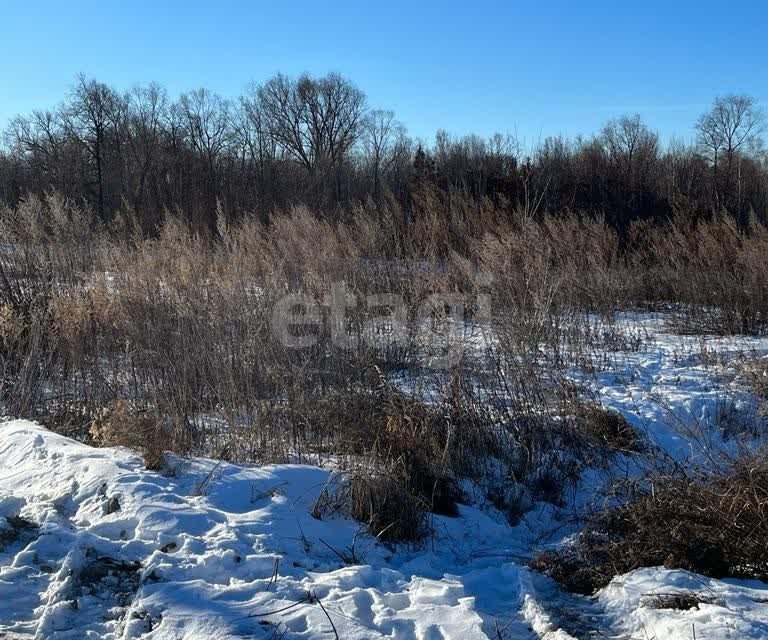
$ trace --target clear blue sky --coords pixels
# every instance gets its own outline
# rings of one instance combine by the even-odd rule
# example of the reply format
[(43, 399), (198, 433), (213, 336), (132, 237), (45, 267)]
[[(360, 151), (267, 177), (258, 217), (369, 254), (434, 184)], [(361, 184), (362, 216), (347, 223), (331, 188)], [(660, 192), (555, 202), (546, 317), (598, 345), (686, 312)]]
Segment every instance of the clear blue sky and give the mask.
[(718, 93), (749, 93), (768, 105), (768, 4), (765, 0), (699, 1), (499, 1), (429, 2), (313, 1), (157, 1), (0, 0), (0, 127), (4, 128), (11, 115), (58, 104), (79, 71), (123, 90), (138, 82), (157, 80), (172, 94), (203, 86), (227, 96), (237, 96), (250, 80), (264, 80), (276, 72), (321, 74), (333, 69), (347, 75), (367, 92), (371, 106), (393, 109), (414, 136), (430, 138), (439, 127), (460, 135), (472, 131), (485, 135), (498, 131), (515, 133), (529, 144), (550, 134), (590, 134), (612, 115), (637, 112), (666, 139), (674, 133), (691, 138), (693, 122)]

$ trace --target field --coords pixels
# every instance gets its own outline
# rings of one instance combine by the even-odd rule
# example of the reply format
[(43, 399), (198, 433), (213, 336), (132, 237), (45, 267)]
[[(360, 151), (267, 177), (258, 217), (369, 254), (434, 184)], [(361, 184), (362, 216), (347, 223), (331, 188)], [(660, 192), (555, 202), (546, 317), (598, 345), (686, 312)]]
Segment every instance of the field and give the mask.
[(95, 226), (86, 212), (60, 197), (32, 198), (2, 212), (3, 251), (0, 257), (0, 413), (13, 417), (0, 424), (0, 632), (15, 637), (497, 638), (762, 638), (768, 633), (766, 613), (768, 468), (764, 454), (768, 370), (766, 229), (756, 220), (746, 230), (727, 217), (635, 225), (624, 237), (598, 217), (532, 216), (486, 201), (454, 199), (448, 209), (429, 201), (404, 233), (398, 209), (361, 208), (349, 222), (331, 223), (298, 206), (265, 224), (256, 218), (233, 220), (220, 212), (215, 235), (202, 233), (169, 212), (156, 234), (144, 235), (127, 217)]

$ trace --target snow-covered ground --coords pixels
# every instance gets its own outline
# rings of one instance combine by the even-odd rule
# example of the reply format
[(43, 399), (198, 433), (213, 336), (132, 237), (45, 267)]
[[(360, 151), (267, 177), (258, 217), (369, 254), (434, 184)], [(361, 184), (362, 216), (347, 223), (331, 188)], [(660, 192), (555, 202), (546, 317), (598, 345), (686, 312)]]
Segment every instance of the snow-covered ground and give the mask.
[[(459, 519), (439, 518), (437, 536), (425, 549), (394, 552), (359, 534), (359, 525), (346, 519), (317, 520), (311, 516), (312, 504), (329, 479), (329, 470), (296, 465), (245, 468), (227, 464), (217, 466), (213, 460), (176, 461), (175, 476), (145, 471), (141, 459), (127, 450), (90, 448), (23, 420), (0, 424), (0, 512), (7, 518), (20, 515), (38, 526), (25, 531), (0, 554), (0, 628), (46, 637), (137, 637), (147, 633), (156, 638), (281, 637), (334, 637), (333, 626), (340, 638), (412, 637), (425, 638), (486, 638), (492, 633), (496, 621), (519, 637), (529, 637), (528, 624), (542, 629), (547, 619), (537, 607), (535, 581), (526, 569), (504, 559), (524, 553), (521, 537), (476, 509), (462, 507)], [(115, 575), (92, 581), (100, 565), (112, 567)], [(354, 543), (358, 565), (348, 566), (337, 554), (350, 555)], [(134, 567), (135, 577), (116, 570), (113, 563)]]
[[(18, 420), (0, 423), (0, 638), (314, 638), (492, 638), (496, 639), (596, 637), (688, 640), (768, 637), (768, 584), (718, 580), (655, 567), (620, 576), (593, 598), (564, 594), (550, 579), (527, 570), (525, 560), (546, 532), (558, 527), (555, 539), (570, 533), (554, 506), (537, 505), (516, 528), (487, 505), (460, 506), (458, 518), (434, 516), (435, 535), (420, 547), (386, 547), (363, 532), (359, 524), (340, 515), (319, 520), (311, 515), (314, 501), (333, 476), (332, 470), (300, 465), (240, 466), (203, 459), (170, 459), (165, 473), (147, 471), (138, 455), (125, 449), (95, 449), (53, 433), (34, 423)], [(676, 457), (698, 457), (709, 448), (725, 446), (715, 420), (725, 403), (744, 410), (753, 400), (739, 388), (727, 361), (740, 353), (758, 357), (768, 352), (767, 340), (677, 337), (661, 332), (658, 317), (624, 318), (646, 336), (638, 351), (612, 353), (593, 374), (573, 373), (607, 405), (621, 412), (659, 446)], [(648, 594), (695, 590), (707, 601), (688, 611), (653, 608)]]
[[(666, 331), (665, 316), (657, 314), (620, 314), (613, 328), (639, 338), (639, 349), (628, 351), (603, 352), (594, 358), (598, 370), (589, 374), (579, 371), (572, 372), (572, 378), (590, 388), (605, 407), (618, 411), (651, 442), (678, 460), (701, 460), (718, 449), (728, 449), (734, 445), (739, 429), (739, 423), (755, 425), (761, 421), (755, 399), (739, 378), (738, 365), (746, 360), (758, 363), (764, 362), (764, 375), (768, 376), (768, 338), (741, 336), (682, 336)], [(727, 424), (732, 432), (723, 439), (722, 426)]]

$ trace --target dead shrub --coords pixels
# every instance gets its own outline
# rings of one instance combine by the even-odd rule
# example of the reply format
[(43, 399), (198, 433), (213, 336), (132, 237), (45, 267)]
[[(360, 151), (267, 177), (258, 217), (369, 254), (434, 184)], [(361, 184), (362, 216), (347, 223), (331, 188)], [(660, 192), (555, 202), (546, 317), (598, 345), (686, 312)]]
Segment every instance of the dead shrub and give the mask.
[(636, 235), (632, 260), (653, 285), (655, 299), (676, 305), (671, 324), (676, 331), (695, 334), (761, 334), (768, 328), (768, 268), (765, 257), (768, 246), (768, 227), (753, 215), (746, 225), (740, 226), (732, 216), (720, 214), (708, 219), (697, 219), (680, 210), (668, 224), (651, 227), (643, 226)]
[(764, 544), (768, 536), (768, 461), (763, 451), (743, 455), (718, 471), (690, 477), (680, 476), (661, 476), (650, 479), (647, 487), (637, 490), (621, 505), (605, 510), (594, 516), (575, 543), (566, 549), (540, 556), (531, 566), (547, 573), (571, 589), (584, 593), (605, 586), (613, 576), (644, 566), (662, 566), (686, 570), (717, 578), (729, 576), (765, 580), (768, 575), (768, 547)]
[(486, 491), (486, 499), (501, 513), (505, 516), (510, 525), (515, 526), (519, 523), (523, 515), (531, 508), (532, 498), (526, 493), (526, 487), (517, 482), (514, 478), (505, 478), (504, 481), (493, 483)]
[[(745, 232), (720, 219), (696, 226), (677, 219), (666, 226), (637, 228), (625, 247), (600, 217), (524, 213), (507, 204), (427, 191), (419, 194), (407, 216), (391, 198), (359, 205), (352, 216), (333, 220), (301, 205), (271, 215), (269, 225), (256, 218), (221, 219), (216, 240), (198, 232), (179, 213), (167, 214), (149, 238), (121, 223), (110, 229), (93, 222), (92, 214), (59, 197), (33, 198), (0, 211), (0, 235), (6, 240), (0, 258), (0, 402), (9, 412), (48, 421), (64, 413), (72, 417), (55, 428), (92, 425), (94, 441), (135, 447), (145, 453), (150, 466), (159, 467), (163, 448), (208, 456), (228, 445), (231, 460), (260, 462), (337, 457), (351, 474), (359, 472), (354, 491), (357, 515), (378, 532), (395, 521), (410, 522), (402, 535), (417, 531), (415, 509), (455, 514), (460, 479), (471, 478), (514, 518), (536, 498), (559, 504), (563, 488), (578, 481), (582, 470), (618, 452), (638, 450), (639, 438), (618, 416), (594, 407), (577, 409), (563, 372), (578, 356), (587, 361), (596, 349), (635, 349), (632, 337), (590, 326), (585, 309), (607, 316), (619, 305), (642, 307), (677, 301), (687, 309), (707, 309), (721, 329), (760, 330), (768, 303), (764, 259), (768, 235), (756, 222)], [(350, 350), (340, 349), (321, 333), (318, 344), (304, 350), (286, 348), (272, 334), (271, 310), (286, 293), (300, 291), (321, 302), (340, 281), (345, 294), (393, 293), (415, 308), (433, 293), (451, 294), (466, 302), (481, 292), (494, 302), (491, 313), (467, 303), (467, 328), (488, 327), (493, 336), (482, 355), (470, 336), (459, 339), (481, 362), (462, 361), (453, 372), (430, 370), (433, 347), (418, 321), (409, 316), (405, 344), (388, 343), (386, 327), (365, 328), (365, 314), (355, 311), (330, 321), (327, 304), (321, 313), (325, 334), (332, 321), (358, 342)], [(415, 384), (431, 393), (404, 394), (387, 381), (401, 368)], [(449, 334), (437, 312), (425, 332)], [(379, 341), (365, 344), (366, 331)], [(406, 516), (391, 509), (405, 504)]]
[(345, 390), (318, 400), (313, 418), (318, 423), (333, 425), (336, 441), (334, 449), (346, 456), (353, 468), (361, 457), (370, 461), (376, 480), (369, 483), (373, 486), (390, 491), (391, 483), (380, 478), (396, 478), (401, 490), (413, 495), (422, 508), (443, 515), (456, 515), (456, 500), (462, 499), (456, 478), (461, 468), (451, 440), (452, 426), (448, 417), (438, 409), (406, 395), (380, 380), (376, 387)]
[(710, 595), (692, 591), (682, 591), (680, 592), (658, 593), (652, 593), (644, 595), (641, 599), (641, 606), (657, 609), (685, 610), (698, 609), (700, 604), (712, 604), (716, 602), (716, 599)]
[(534, 309), (549, 306), (561, 309), (571, 307), (594, 310), (612, 309), (626, 300), (631, 289), (627, 284), (628, 277), (625, 266), (625, 258), (620, 254), (618, 234), (599, 218), (574, 215), (546, 215), (536, 220), (516, 210), (503, 222), (485, 228), (484, 233), (472, 240), (470, 254), (484, 272), (492, 274), (497, 281), (493, 292), (502, 305), (528, 309)]
[(758, 401), (758, 408), (761, 416), (768, 416), (768, 359), (764, 357), (744, 360), (736, 363), (736, 365), (742, 377), (748, 385)]
[(616, 574), (622, 572), (611, 564), (610, 549), (612, 539), (604, 533), (589, 530), (581, 532), (576, 540), (560, 549), (541, 552), (529, 561), (529, 567), (535, 571), (547, 575), (559, 583), (567, 591), (586, 595), (590, 595), (610, 582)]
[(395, 388), (375, 371), (363, 385), (352, 386), (304, 401), (307, 408), (302, 417), (319, 433), (332, 432), (335, 440), (329, 446), (332, 451), (342, 454), (343, 482), (323, 492), (315, 508), (315, 515), (321, 517), (331, 511), (343, 511), (366, 525), (373, 535), (388, 541), (417, 541), (429, 533), (428, 513), (450, 516), (457, 516), (457, 503), (464, 499), (458, 480), (477, 471), (475, 465), (490, 449), (482, 447), (483, 437), (477, 424), (473, 424), (467, 411), (461, 411), (459, 403), (430, 405)]
[(563, 506), (563, 501), (562, 497), (566, 482), (557, 470), (549, 468), (538, 469), (527, 482), (533, 500), (544, 502), (557, 506)]
[(580, 403), (576, 411), (576, 429), (586, 436), (588, 440), (596, 446), (615, 452), (638, 452), (642, 449), (640, 438), (635, 430), (620, 413), (593, 403)]
[(86, 295), (82, 292), (67, 292), (53, 296), (49, 302), (50, 314), (53, 324), (53, 330), (60, 336), (70, 342), (75, 342), (83, 337), (88, 332), (91, 316), (91, 312)]
[(125, 400), (119, 400), (100, 410), (90, 424), (89, 435), (94, 445), (102, 447), (124, 446), (141, 451), (144, 459), (146, 468), (150, 470), (160, 470), (163, 462), (163, 454), (167, 446), (173, 441), (162, 419), (148, 412), (134, 411)]
[(428, 534), (428, 522), (426, 514), (433, 507), (421, 495), (406, 484), (408, 477), (396, 472), (390, 474), (377, 472), (367, 473), (362, 471), (352, 474), (349, 480), (349, 514), (357, 520), (367, 525), (371, 533), (380, 540), (396, 542), (411, 542), (420, 540)]
[(340, 512), (361, 522), (373, 536), (384, 542), (418, 542), (429, 534), (430, 529), (427, 515), (430, 505), (421, 497), (409, 489), (406, 478), (397, 470), (375, 469), (370, 465), (361, 465), (333, 476), (321, 493), (313, 506), (312, 515), (320, 519)]
[(8, 341), (15, 340), (20, 334), (23, 327), (22, 320), (14, 308), (10, 303), (4, 303), (0, 305), (0, 341)]

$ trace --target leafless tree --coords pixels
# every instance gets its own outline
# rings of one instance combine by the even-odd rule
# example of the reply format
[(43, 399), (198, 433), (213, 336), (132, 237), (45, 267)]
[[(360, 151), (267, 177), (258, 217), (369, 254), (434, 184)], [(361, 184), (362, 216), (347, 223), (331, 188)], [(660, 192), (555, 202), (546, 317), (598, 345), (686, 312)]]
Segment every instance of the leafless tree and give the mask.
[(618, 170), (633, 195), (638, 188), (645, 188), (649, 168), (658, 153), (658, 136), (645, 125), (638, 114), (634, 114), (609, 121), (603, 128), (600, 137), (611, 162)]
[(305, 74), (294, 81), (281, 73), (271, 79), (257, 90), (262, 111), (269, 124), (269, 129), (276, 142), (295, 160), (302, 164), (311, 174), (322, 164), (338, 165), (360, 136), (362, 123), (365, 113), (365, 94), (350, 82), (338, 74), (332, 73), (318, 80)]
[(362, 145), (365, 159), (371, 173), (374, 197), (379, 194), (382, 174), (386, 173), (396, 162), (406, 156), (410, 157), (410, 142), (407, 137), (404, 125), (395, 119), (393, 111), (385, 110), (371, 110), (364, 119), (362, 129)]
[(183, 120), (187, 139), (193, 148), (204, 156), (211, 167), (215, 167), (216, 160), (225, 149), (230, 141), (229, 122), (230, 105), (228, 101), (206, 89), (199, 89), (182, 95), (179, 101), (180, 112)]
[(662, 165), (665, 169), (661, 177), (660, 184), (664, 190), (665, 197), (672, 200), (680, 196), (689, 199), (695, 197), (696, 192), (702, 185), (706, 183), (707, 169), (705, 162), (698, 153), (695, 146), (674, 137), (668, 144), (662, 160)]
[[(743, 95), (728, 95), (716, 98), (710, 111), (701, 115), (696, 125), (698, 133), (697, 140), (699, 147), (712, 166), (716, 182), (723, 156), (725, 160), (723, 193), (727, 196), (730, 190), (735, 158), (759, 144), (765, 125), (765, 115), (759, 108), (754, 98)], [(715, 183), (715, 199), (719, 200)]]
[(487, 140), (477, 135), (471, 134), (456, 138), (443, 130), (438, 130), (435, 137), (434, 156), (440, 177), (439, 182), (444, 187), (465, 191), (474, 195), (484, 194), (490, 184), (498, 185), (508, 181), (516, 169), (518, 161), (519, 145), (513, 136), (496, 133)]
[(15, 118), (7, 129), (0, 162), (0, 198), (14, 205), (26, 194), (43, 194), (54, 190), (70, 200), (86, 202), (105, 220), (126, 203), (137, 213), (144, 230), (154, 229), (165, 208), (180, 210), (199, 228), (215, 227), (215, 209), (220, 202), (232, 216), (254, 211), (266, 221), (272, 212), (301, 201), (327, 216), (342, 219), (370, 195), (387, 196), (387, 204), (403, 208), (404, 220), (416, 201), (412, 195), (427, 184), (448, 203), (454, 190), (464, 196), (504, 200), (528, 211), (574, 211), (604, 214), (611, 225), (626, 231), (636, 218), (662, 218), (683, 209), (695, 217), (706, 217), (714, 207), (724, 208), (745, 223), (751, 212), (764, 217), (768, 208), (768, 162), (761, 146), (765, 120), (755, 100), (741, 95), (718, 98), (710, 111), (699, 118), (697, 144), (669, 144), (661, 151), (657, 136), (635, 115), (611, 119), (595, 137), (545, 140), (524, 159), (515, 138), (498, 134), (490, 138), (473, 135), (454, 137), (442, 131), (419, 152), (391, 111), (367, 109), (364, 93), (341, 75), (331, 74), (321, 77), (277, 75), (263, 85), (254, 85), (234, 103), (201, 88), (172, 102), (158, 85), (141, 86), (124, 94), (81, 75), (61, 106)]
[(232, 140), (231, 120), (230, 116), (231, 106), (228, 101), (206, 89), (199, 89), (182, 95), (178, 104), (178, 111), (187, 143), (203, 159), (206, 173), (206, 191), (209, 200), (206, 204), (211, 223), (214, 219), (214, 211), (219, 194), (218, 189), (218, 165)]
[(66, 131), (83, 146), (92, 162), (97, 190), (97, 207), (100, 219), (105, 219), (105, 150), (110, 134), (116, 133), (124, 106), (122, 101), (115, 91), (103, 83), (88, 79), (81, 73), (78, 77), (69, 102), (63, 110), (63, 120)]
[(252, 85), (246, 93), (240, 97), (238, 108), (233, 115), (233, 123), (235, 139), (243, 162), (251, 165), (256, 170), (258, 182), (258, 193), (260, 201), (264, 201), (268, 183), (271, 179), (272, 173), (272, 167), (276, 159), (277, 147), (275, 140), (270, 134), (269, 123), (262, 108), (258, 94), (258, 86)]
[(126, 97), (127, 111), (126, 125), (128, 130), (127, 142), (132, 161), (130, 165), (133, 173), (132, 204), (136, 212), (141, 209), (148, 179), (159, 159), (161, 138), (163, 130), (163, 123), (168, 105), (167, 95), (164, 89), (154, 82), (146, 86), (134, 88)]
[(61, 115), (59, 111), (35, 111), (29, 117), (19, 116), (12, 119), (6, 132), (6, 140), (10, 148), (17, 156), (25, 159), (41, 174), (47, 176), (51, 184), (63, 193), (69, 193), (68, 184), (64, 176), (71, 167), (66, 156), (67, 139), (62, 130)]

